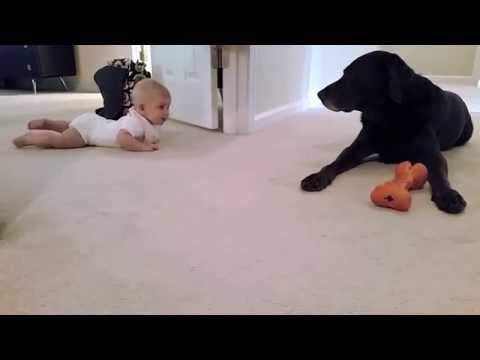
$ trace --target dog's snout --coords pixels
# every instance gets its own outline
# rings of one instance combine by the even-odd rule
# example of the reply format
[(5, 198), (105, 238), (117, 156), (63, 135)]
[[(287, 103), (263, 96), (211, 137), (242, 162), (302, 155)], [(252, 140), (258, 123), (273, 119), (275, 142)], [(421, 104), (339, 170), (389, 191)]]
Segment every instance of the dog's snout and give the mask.
[(317, 93), (318, 98), (323, 102), (324, 101), (326, 96), (325, 95), (325, 89), (322, 90)]
[(324, 88), (324, 89), (318, 92), (317, 95), (321, 102), (329, 109), (333, 111), (339, 111), (339, 108), (334, 103), (327, 93), (328, 88)]

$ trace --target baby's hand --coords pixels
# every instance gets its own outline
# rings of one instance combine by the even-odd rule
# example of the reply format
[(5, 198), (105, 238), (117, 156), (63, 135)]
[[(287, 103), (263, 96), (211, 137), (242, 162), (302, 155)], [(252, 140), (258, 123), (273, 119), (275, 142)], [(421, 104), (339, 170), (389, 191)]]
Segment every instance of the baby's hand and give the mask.
[(158, 143), (152, 143), (154, 144), (150, 144), (151, 150), (152, 151), (156, 151), (160, 148), (159, 147)]
[(159, 145), (157, 144), (144, 144), (144, 148), (145, 150), (143, 151), (157, 151), (159, 149)]

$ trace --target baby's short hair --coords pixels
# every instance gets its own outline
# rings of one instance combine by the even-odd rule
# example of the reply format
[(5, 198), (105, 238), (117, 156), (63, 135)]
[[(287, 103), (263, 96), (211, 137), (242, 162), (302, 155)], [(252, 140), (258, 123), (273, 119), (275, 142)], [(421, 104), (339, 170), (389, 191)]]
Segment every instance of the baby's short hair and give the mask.
[(143, 104), (150, 99), (153, 94), (160, 94), (170, 98), (170, 93), (168, 89), (157, 81), (149, 78), (147, 78), (139, 81), (134, 87), (132, 93), (132, 101), (133, 105), (138, 105)]

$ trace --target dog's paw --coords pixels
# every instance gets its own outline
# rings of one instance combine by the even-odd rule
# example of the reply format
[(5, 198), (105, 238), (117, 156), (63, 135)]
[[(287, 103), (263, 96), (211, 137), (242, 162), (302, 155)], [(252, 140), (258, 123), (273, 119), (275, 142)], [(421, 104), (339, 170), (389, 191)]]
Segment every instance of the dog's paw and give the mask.
[(327, 169), (322, 169), (319, 173), (315, 173), (310, 175), (302, 180), (301, 184), (301, 188), (305, 191), (312, 192), (316, 191), (320, 191), (324, 189), (331, 184), (335, 177), (335, 174)]
[(465, 208), (467, 204), (461, 195), (455, 190), (451, 189), (444, 190), (445, 191), (432, 195), (432, 201), (436, 204), (439, 209), (448, 213), (454, 214), (461, 213)]

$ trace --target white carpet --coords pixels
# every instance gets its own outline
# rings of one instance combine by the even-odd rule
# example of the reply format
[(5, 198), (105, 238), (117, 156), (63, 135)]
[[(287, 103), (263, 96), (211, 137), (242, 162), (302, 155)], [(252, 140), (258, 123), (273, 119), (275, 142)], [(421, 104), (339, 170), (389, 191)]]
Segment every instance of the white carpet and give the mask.
[(446, 153), (450, 165), (451, 183), (468, 201), (467, 211), (459, 216), (448, 215), (437, 210), (429, 198), (428, 187), (414, 194), (411, 212), (400, 213), (374, 207), (369, 200), (370, 191), (377, 184), (391, 178), (393, 166), (369, 163), (340, 176), (330, 188), (320, 193), (304, 193), (299, 188), (300, 180), (332, 160), (353, 138), (360, 127), (357, 114), (337, 114), (316, 110), (304, 112), (249, 136), (228, 136), (173, 122), (167, 123), (161, 135), (161, 151), (154, 153), (129, 153), (114, 149), (39, 150), (33, 148), (16, 150), (9, 141), (21, 131), (32, 116), (49, 115), (67, 119), (76, 114), (99, 107), (100, 99), (94, 94), (42, 94), (38, 96), (0, 97), (0, 159), (2, 166), (0, 208), (0, 221), (5, 224), (0, 242), (0, 314), (406, 314), (480, 313), (479, 210), (480, 145), (477, 135), (469, 145)]

